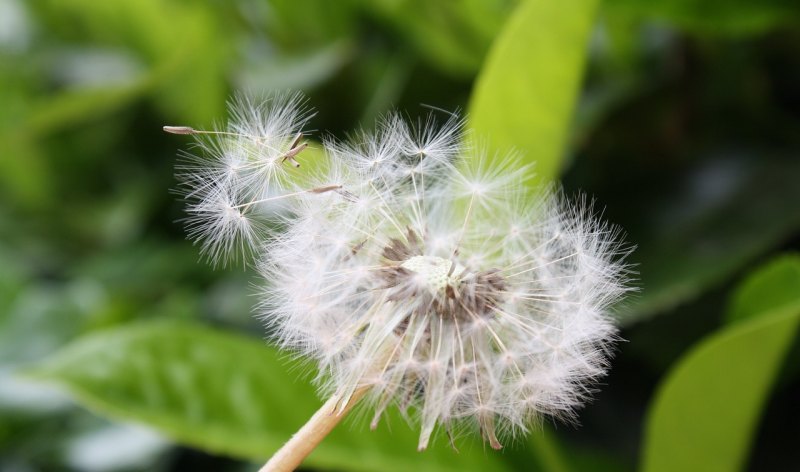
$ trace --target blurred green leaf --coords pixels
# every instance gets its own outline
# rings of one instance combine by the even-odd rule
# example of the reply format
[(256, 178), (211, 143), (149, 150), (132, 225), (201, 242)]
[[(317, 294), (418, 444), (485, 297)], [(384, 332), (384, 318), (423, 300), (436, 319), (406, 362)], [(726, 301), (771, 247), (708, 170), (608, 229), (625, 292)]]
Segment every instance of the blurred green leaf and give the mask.
[(141, 82), (130, 86), (109, 88), (67, 90), (50, 97), (31, 110), (27, 120), (22, 123), (21, 131), (27, 137), (38, 137), (88, 120), (97, 119), (105, 114), (129, 104), (134, 99), (140, 97), (142, 92), (146, 89), (146, 82)]
[(372, 82), (376, 85), (370, 88), (369, 99), (362, 113), (360, 121), (368, 123), (376, 122), (400, 97), (409, 79), (411, 64), (409, 59), (403, 54), (399, 54), (380, 61), (373, 61), (373, 69), (372, 74), (377, 78)]
[(535, 457), (539, 460), (542, 465), (544, 470), (548, 472), (568, 472), (572, 469), (565, 457), (562, 444), (561, 446), (556, 437), (549, 428), (537, 432), (531, 435), (530, 445), (534, 452)]
[(707, 0), (703, 1), (689, 0), (614, 0), (606, 3), (607, 9), (612, 12), (620, 12), (629, 15), (664, 21), (685, 29), (698, 32), (725, 35), (738, 35), (758, 33), (800, 19), (800, 9), (797, 2), (790, 0)]
[(278, 56), (266, 54), (259, 50), (244, 66), (240, 72), (238, 82), (240, 87), (249, 90), (313, 89), (328, 80), (354, 58), (354, 47), (352, 43), (342, 40), (321, 47), (309, 53), (286, 56)]
[(635, 241), (639, 245), (632, 258), (640, 275), (642, 292), (630, 300), (622, 313), (621, 323), (630, 324), (676, 306), (702, 293), (710, 287), (723, 281), (763, 252), (779, 243), (800, 226), (800, 187), (795, 184), (800, 171), (800, 162), (796, 159), (774, 159), (770, 156), (761, 156), (759, 160), (747, 161), (727, 155), (725, 159), (713, 159), (696, 169), (687, 178), (674, 182), (668, 199), (661, 196), (655, 198), (645, 197), (629, 204), (629, 208), (643, 213), (629, 219), (649, 225), (646, 233), (640, 233)]
[(469, 118), (479, 143), (486, 138), (490, 154), (495, 152), (504, 153), (514, 150), (522, 152), (526, 162), (535, 163), (534, 169), (541, 183), (556, 179), (560, 169), (572, 113), (581, 81), (587, 53), (588, 39), (593, 25), (597, 0), (570, 0), (558, 3), (530, 0), (525, 0), (518, 6), (495, 41), (477, 79), (471, 100)]
[(30, 71), (30, 67), (23, 67), (23, 61), (18, 58), (0, 56), (0, 101), (3, 105), (0, 109), (0, 149), (2, 153), (0, 160), (0, 195), (6, 201), (10, 201), (26, 209), (40, 208), (51, 198), (54, 178), (47, 164), (38, 141), (33, 142), (25, 136), (20, 136), (20, 125), (24, 122), (31, 109), (31, 102), (35, 100), (34, 90), (38, 82)]
[[(755, 307), (763, 309), (705, 340), (682, 359), (659, 388), (650, 409), (643, 455), (643, 471), (648, 472), (686, 470), (719, 471), (735, 471), (743, 468), (759, 416), (785, 356), (800, 324), (800, 294), (784, 276), (795, 277), (800, 264), (795, 257), (779, 260), (755, 273), (744, 285), (737, 296), (733, 311), (741, 313)], [(790, 293), (780, 293), (764, 283), (768, 278), (781, 287), (790, 287)], [(776, 271), (777, 264), (794, 266), (791, 273)], [(794, 302), (786, 303), (793, 296)]]
[[(303, 424), (320, 405), (310, 386), (298, 380), (283, 356), (260, 341), (232, 334), (226, 334), (188, 323), (151, 323), (95, 333), (80, 340), (34, 370), (32, 376), (61, 384), (82, 403), (97, 411), (116, 418), (144, 422), (180, 441), (219, 453), (260, 460), (276, 450)], [(463, 448), (459, 455), (445, 447), (434, 447), (422, 454), (416, 452), (416, 432), (404, 424), (393, 425), (391, 434), (384, 424), (375, 432), (363, 431), (362, 425), (345, 424), (328, 436), (306, 462), (309, 467), (372, 471), (505, 470), (502, 462), (479, 447)]]
[(245, 20), (252, 23), (254, 28), (267, 30), (271, 39), (286, 49), (299, 51), (323, 47), (352, 36), (356, 33), (359, 9), (356, 0), (343, 0), (335, 2), (324, 0), (269, 0), (264, 2), (247, 5), (248, 11), (245, 12)]
[(789, 254), (776, 259), (749, 276), (736, 291), (726, 317), (728, 322), (738, 322), (749, 319), (768, 311), (792, 305), (800, 302), (800, 254)]
[(25, 209), (40, 208), (50, 201), (54, 192), (52, 183), (55, 179), (47, 165), (43, 154), (36, 144), (26, 139), (18, 139), (10, 133), (4, 133), (0, 130), (0, 146), (5, 154), (0, 163), (0, 193), (6, 200), (14, 203)]
[(9, 308), (13, 305), (13, 301), (17, 295), (24, 291), (25, 287), (30, 283), (29, 267), (20, 260), (19, 256), (8, 248), (0, 246), (0, 323), (4, 323), (9, 316)]
[(482, 61), (494, 37), (501, 28), (510, 8), (517, 2), (509, 0), (460, 0), (444, 2), (434, 2), (423, 0), (381, 0), (362, 2), (364, 6), (394, 26), (407, 42), (411, 44), (434, 68), (455, 76), (471, 77), (480, 67)]
[[(70, 340), (86, 330), (103, 309), (106, 301), (103, 287), (95, 280), (76, 280), (66, 285), (44, 282), (30, 283), (11, 300), (7, 309), (0, 312), (0, 364), (16, 365), (39, 360), (53, 352)], [(36, 337), (33, 343), (31, 337)]]
[(111, 3), (86, 0), (60, 0), (44, 2), (38, 6), (40, 16), (56, 34), (68, 38), (74, 35), (76, 28), (82, 31), (80, 38), (106, 47), (127, 48), (143, 63), (149, 67), (149, 79), (155, 88), (157, 104), (171, 117), (195, 123), (208, 124), (221, 115), (227, 93), (224, 77), (226, 58), (230, 56), (228, 35), (223, 34), (219, 19), (219, 12), (202, 3), (153, 0), (124, 0)]

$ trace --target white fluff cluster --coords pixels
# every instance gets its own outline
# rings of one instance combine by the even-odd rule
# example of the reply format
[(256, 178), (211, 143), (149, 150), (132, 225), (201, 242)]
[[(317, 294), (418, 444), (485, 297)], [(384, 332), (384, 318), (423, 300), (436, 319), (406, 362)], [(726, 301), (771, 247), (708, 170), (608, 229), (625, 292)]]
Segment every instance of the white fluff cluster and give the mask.
[[(358, 134), (345, 143), (325, 141), (326, 158), (310, 172), (289, 167), (284, 156), (299, 145), (295, 137), (307, 115), (295, 108), (299, 100), (283, 98), (258, 104), (239, 101), (234, 108), (234, 120), (226, 132), (201, 143), (206, 156), (192, 161), (182, 172), (188, 188), (190, 233), (202, 242), (204, 251), (216, 262), (237, 248), (255, 254), (264, 280), (262, 315), (282, 346), (317, 360), (322, 391), (347, 403), (356, 390), (371, 386), (364, 401), (374, 408), (373, 428), (385, 410), (394, 404), (420, 427), (419, 449), (425, 449), (438, 424), (451, 439), (457, 427), (476, 427), (493, 448), (501, 448), (498, 438), (524, 432), (542, 415), (568, 417), (589, 397), (591, 382), (603, 375), (616, 330), (607, 310), (626, 290), (626, 271), (616, 229), (594, 219), (584, 203), (569, 205), (560, 196), (543, 192), (536, 198), (524, 191), (527, 172), (512, 158), (491, 158), (463, 145), (462, 122), (452, 118), (439, 128), (430, 120), (412, 127), (395, 114), (381, 121), (374, 132)], [(279, 217), (281, 230), (267, 231), (269, 215)], [(281, 212), (264, 208), (280, 200)]]
[(165, 131), (181, 134), (192, 134), (197, 138), (193, 152), (184, 154), (184, 162), (178, 169), (178, 176), (181, 186), (179, 191), (188, 202), (186, 224), (189, 237), (201, 244), (201, 251), (214, 265), (223, 264), (241, 255), (250, 256), (260, 252), (261, 246), (268, 238), (276, 206), (283, 202), (279, 192), (294, 159), (294, 153), (303, 147), (298, 140), (301, 130), (311, 116), (299, 94), (286, 94), (257, 100), (238, 95), (229, 105), (232, 116), (226, 128), (215, 131), (200, 131), (185, 127), (165, 127)]

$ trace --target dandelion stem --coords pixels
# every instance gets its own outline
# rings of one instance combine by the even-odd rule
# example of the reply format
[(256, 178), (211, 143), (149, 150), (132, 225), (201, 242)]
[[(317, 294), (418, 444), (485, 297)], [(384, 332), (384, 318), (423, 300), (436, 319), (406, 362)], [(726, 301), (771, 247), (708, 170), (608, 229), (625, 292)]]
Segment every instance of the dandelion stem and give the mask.
[(340, 402), (344, 399), (338, 394), (332, 396), (292, 437), (288, 442), (284, 444), (258, 472), (287, 472), (295, 470), (314, 449), (333, 429), (367, 392), (371, 386), (367, 385), (359, 388), (351, 395), (347, 404), (342, 408)]

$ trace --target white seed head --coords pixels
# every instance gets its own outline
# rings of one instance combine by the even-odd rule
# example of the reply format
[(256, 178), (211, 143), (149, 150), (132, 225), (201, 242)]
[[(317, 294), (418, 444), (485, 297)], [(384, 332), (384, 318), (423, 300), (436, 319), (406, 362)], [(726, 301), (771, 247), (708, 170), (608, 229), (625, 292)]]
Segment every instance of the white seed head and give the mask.
[[(360, 132), (348, 143), (325, 142), (328, 161), (303, 182), (272, 178), (270, 172), (259, 172), (259, 178), (241, 178), (197, 165), (189, 171), (195, 236), (209, 244), (212, 259), (236, 245), (250, 245), (265, 281), (259, 313), (281, 346), (316, 360), (319, 367), (318, 383), (323, 394), (341, 396), (345, 403), (358, 388), (372, 386), (365, 402), (374, 409), (373, 427), (387, 408), (397, 406), (420, 426), (419, 448), (424, 450), (439, 425), (451, 436), (456, 427), (475, 427), (492, 447), (500, 448), (499, 438), (525, 432), (543, 415), (569, 418), (589, 395), (591, 383), (604, 374), (616, 332), (608, 308), (626, 292), (627, 272), (617, 229), (595, 219), (584, 200), (569, 205), (559, 193), (543, 191), (534, 199), (523, 190), (528, 171), (512, 157), (489, 159), (485, 154), (462, 146), (461, 121), (453, 118), (437, 129), (430, 120), (413, 129), (395, 114), (380, 122), (375, 133)], [(285, 208), (281, 231), (266, 231), (240, 223), (250, 208), (265, 202), (264, 189), (276, 187)], [(299, 126), (239, 123), (236, 129), (250, 133), (279, 128), (281, 137), (273, 146), (282, 153)], [(272, 114), (242, 111), (237, 114), (242, 119), (275, 119)], [(266, 162), (247, 155), (244, 167)], [(296, 118), (299, 113), (280, 110), (274, 116)], [(204, 202), (213, 200), (207, 215)]]

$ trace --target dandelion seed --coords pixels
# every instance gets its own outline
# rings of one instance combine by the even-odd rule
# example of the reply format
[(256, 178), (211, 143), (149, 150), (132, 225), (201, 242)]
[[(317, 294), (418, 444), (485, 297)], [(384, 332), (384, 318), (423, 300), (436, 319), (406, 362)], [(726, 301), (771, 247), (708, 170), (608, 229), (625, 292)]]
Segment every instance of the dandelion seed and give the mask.
[(299, 168), (298, 156), (308, 145), (300, 142), (303, 136), (302, 129), (311, 115), (305, 107), (303, 98), (297, 94), (285, 94), (256, 99), (238, 96), (230, 103), (231, 119), (225, 128), (211, 131), (199, 130), (184, 126), (165, 126), (164, 130), (169, 133), (194, 135), (196, 139), (194, 153), (185, 153), (183, 163), (178, 167), (179, 191), (187, 201), (189, 206), (187, 225), (189, 236), (201, 245), (201, 251), (215, 264), (224, 264), (241, 256), (247, 259), (268, 236), (271, 216), (275, 217), (280, 207), (280, 201), (287, 188), (288, 169), (286, 163)]
[(163, 126), (163, 131), (171, 134), (188, 135), (194, 134), (197, 132), (193, 128), (186, 126)]

